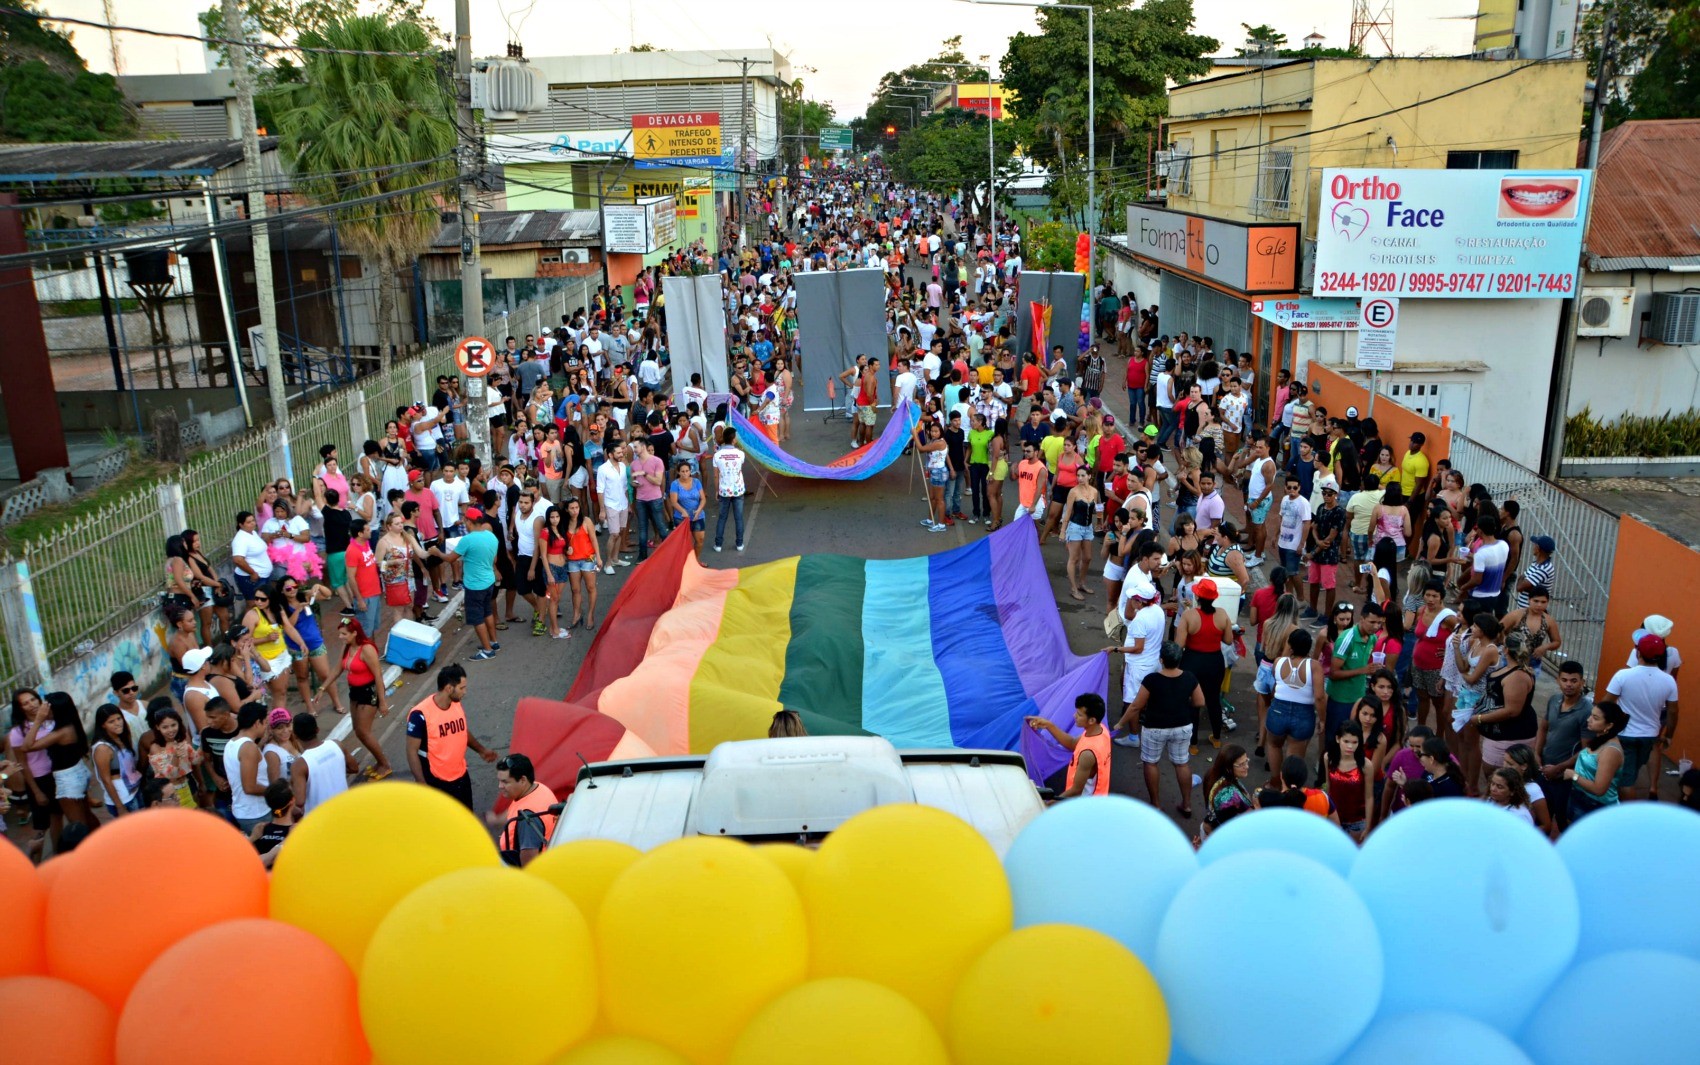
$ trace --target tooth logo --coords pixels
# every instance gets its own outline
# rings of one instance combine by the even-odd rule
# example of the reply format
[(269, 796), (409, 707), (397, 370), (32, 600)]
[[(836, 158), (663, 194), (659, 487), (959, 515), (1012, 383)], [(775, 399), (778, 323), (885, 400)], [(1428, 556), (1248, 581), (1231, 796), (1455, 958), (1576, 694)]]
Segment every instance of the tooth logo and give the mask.
[(1355, 240), (1365, 232), (1369, 224), (1369, 214), (1365, 209), (1356, 207), (1346, 200), (1336, 203), (1331, 212), (1331, 223), (1336, 233), (1350, 241)]

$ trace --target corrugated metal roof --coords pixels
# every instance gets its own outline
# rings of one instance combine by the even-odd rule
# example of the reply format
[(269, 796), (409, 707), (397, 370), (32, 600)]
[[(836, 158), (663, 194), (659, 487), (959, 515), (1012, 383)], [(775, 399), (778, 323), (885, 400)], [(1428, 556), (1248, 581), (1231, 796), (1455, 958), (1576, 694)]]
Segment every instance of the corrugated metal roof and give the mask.
[[(167, 176), (178, 177), (211, 176), (242, 161), (241, 140), (207, 139), (0, 145), (0, 184), (80, 179), (114, 176)], [(277, 138), (261, 138), (262, 152), (275, 147)]]
[(1587, 240), (1589, 254), (1602, 260), (1684, 258), (1700, 255), (1700, 129), (1700, 119), (1627, 122), (1608, 131), (1603, 138), (1593, 191), (1594, 201)]
[(1685, 256), (1606, 258), (1596, 256), (1590, 253), (1587, 257), (1587, 266), (1590, 271), (1599, 273), (1640, 270), (1668, 271), (1678, 267), (1700, 268), (1700, 254)]
[[(496, 247), (529, 244), (594, 246), (600, 241), (600, 223), (598, 211), (585, 210), (487, 211), (480, 213), (479, 238), (481, 246)], [(461, 226), (458, 220), (444, 226), (432, 243), (432, 248), (458, 248), (461, 241)]]

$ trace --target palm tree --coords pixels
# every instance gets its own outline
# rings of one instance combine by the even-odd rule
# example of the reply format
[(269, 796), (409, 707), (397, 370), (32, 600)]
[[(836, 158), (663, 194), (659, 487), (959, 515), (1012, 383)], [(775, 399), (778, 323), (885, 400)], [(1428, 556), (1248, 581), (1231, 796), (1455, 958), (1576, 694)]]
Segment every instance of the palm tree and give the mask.
[[(283, 154), (300, 192), (321, 205), (330, 206), (375, 197), (380, 199), (337, 210), (333, 216), (343, 239), (378, 270), (378, 334), (385, 357), (392, 357), (397, 272), (423, 252), (439, 228), (443, 187), (454, 179), (457, 132), (453, 116), (454, 102), (431, 51), (433, 46), (425, 31), (411, 22), (389, 23), (375, 17), (352, 17), (300, 35), (298, 45), (343, 52), (306, 51), (302, 81), (278, 86), (272, 99)], [(412, 55), (363, 55), (350, 52), (419, 53)]]

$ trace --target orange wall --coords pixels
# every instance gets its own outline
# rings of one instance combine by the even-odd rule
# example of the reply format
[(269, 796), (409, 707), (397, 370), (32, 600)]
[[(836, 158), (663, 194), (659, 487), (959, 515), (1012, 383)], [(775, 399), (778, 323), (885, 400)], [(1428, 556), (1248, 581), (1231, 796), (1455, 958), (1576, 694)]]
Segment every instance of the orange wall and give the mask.
[(615, 286), (628, 286), (634, 284), (638, 273), (642, 270), (644, 257), (637, 254), (613, 253), (607, 256), (608, 269), (610, 283)]
[[(1626, 514), (1620, 520), (1600, 661), (1590, 681), (1598, 692), (1625, 663), (1632, 649), (1631, 636), (1647, 615), (1662, 614), (1676, 623), (1670, 641), (1679, 648), (1695, 648), (1694, 654), (1700, 654), (1700, 602), (1691, 591), (1700, 572), (1700, 553)], [(1693, 703), (1695, 664), (1678, 675), (1679, 693), (1684, 712), (1679, 717), (1677, 732), (1668, 754), (1673, 761), (1685, 755), (1700, 763), (1700, 707)]]
[[(1450, 430), (1398, 404), (1387, 396), (1376, 395), (1373, 413), (1383, 440), (1393, 445), (1395, 462), (1403, 455), (1411, 433), (1423, 432), (1426, 441), (1424, 451), (1432, 464), (1449, 456)], [(1370, 417), (1370, 393), (1362, 385), (1315, 361), (1306, 363), (1306, 381), (1314, 400), (1319, 399), (1331, 418), (1343, 416), (1347, 406), (1357, 406), (1361, 417)]]

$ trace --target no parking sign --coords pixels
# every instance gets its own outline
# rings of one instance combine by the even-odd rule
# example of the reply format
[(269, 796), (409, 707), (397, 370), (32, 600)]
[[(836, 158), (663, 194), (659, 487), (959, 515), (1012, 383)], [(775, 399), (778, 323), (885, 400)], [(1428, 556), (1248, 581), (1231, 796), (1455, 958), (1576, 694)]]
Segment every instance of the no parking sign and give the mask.
[(1398, 297), (1376, 297), (1363, 301), (1361, 306), (1355, 365), (1357, 369), (1386, 372), (1392, 370), (1399, 301)]

